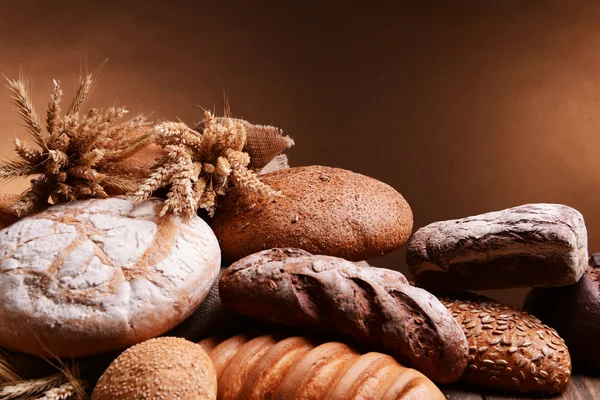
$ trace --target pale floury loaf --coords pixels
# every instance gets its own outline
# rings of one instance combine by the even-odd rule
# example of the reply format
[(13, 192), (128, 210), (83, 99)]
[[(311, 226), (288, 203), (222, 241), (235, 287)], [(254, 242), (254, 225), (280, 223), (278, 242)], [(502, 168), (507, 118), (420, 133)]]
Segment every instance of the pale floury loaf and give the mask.
[(33, 354), (65, 357), (91, 355), (120, 349), (164, 333), (188, 317), (203, 300), (219, 275), (220, 251), (216, 237), (206, 223), (197, 217), (186, 223), (174, 215), (159, 216), (164, 202), (153, 198), (136, 206), (126, 198), (111, 198), (102, 200), (88, 200), (54, 207), (18, 222), (0, 232), (0, 348)]

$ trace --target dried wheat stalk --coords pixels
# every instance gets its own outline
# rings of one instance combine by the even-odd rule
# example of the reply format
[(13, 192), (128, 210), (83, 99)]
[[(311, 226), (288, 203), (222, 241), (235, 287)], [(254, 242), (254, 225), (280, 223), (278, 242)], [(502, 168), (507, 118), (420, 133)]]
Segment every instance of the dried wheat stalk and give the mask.
[(0, 399), (7, 400), (26, 400), (35, 398), (52, 389), (59, 387), (68, 381), (65, 375), (61, 373), (58, 373), (47, 377), (31, 380), (24, 380), (0, 386)]
[(171, 211), (188, 219), (197, 213), (198, 209), (206, 209), (211, 216), (215, 210), (217, 197), (225, 194), (230, 185), (258, 192), (267, 196), (280, 196), (281, 193), (262, 183), (255, 172), (249, 169), (250, 157), (243, 149), (246, 142), (246, 129), (242, 121), (226, 117), (216, 119), (210, 111), (205, 111), (204, 119), (197, 131), (180, 122), (166, 122), (156, 125), (153, 130), (156, 142), (165, 149), (166, 155), (155, 164), (151, 174), (132, 194), (138, 202), (148, 198), (159, 188), (170, 187), (162, 214)]
[(37, 379), (27, 380), (20, 380), (4, 384), (0, 386), (0, 399), (5, 400), (31, 400), (35, 399), (58, 400), (66, 399), (79, 400), (86, 400), (88, 397), (85, 391), (85, 384), (80, 378), (78, 364), (73, 364), (69, 365), (57, 359), (58, 365), (48, 360), (47, 361), (60, 371), (50, 376)]
[(76, 389), (72, 383), (68, 382), (60, 386), (46, 391), (42, 397), (39, 397), (39, 400), (64, 400), (73, 398), (74, 399), (76, 398), (81, 399), (81, 397), (76, 397), (77, 393)]
[(145, 172), (134, 167), (127, 167), (118, 163), (151, 142), (152, 134), (145, 115), (141, 114), (125, 122), (119, 122), (128, 112), (124, 107), (111, 107), (105, 110), (92, 109), (84, 115), (80, 112), (92, 89), (95, 78), (91, 73), (81, 77), (76, 93), (65, 114), (61, 116), (61, 105), (63, 94), (59, 82), (55, 81), (47, 112), (43, 129), (32, 103), (26, 79), (22, 74), (15, 80), (7, 79), (14, 105), (26, 128), (38, 148), (29, 147), (26, 143), (16, 139), (14, 145), (18, 159), (0, 164), (0, 179), (34, 176), (30, 189), (25, 192), (16, 207), (17, 213), (22, 217), (47, 206), (49, 199), (56, 204), (84, 198), (105, 198), (112, 194), (123, 194), (137, 187)]

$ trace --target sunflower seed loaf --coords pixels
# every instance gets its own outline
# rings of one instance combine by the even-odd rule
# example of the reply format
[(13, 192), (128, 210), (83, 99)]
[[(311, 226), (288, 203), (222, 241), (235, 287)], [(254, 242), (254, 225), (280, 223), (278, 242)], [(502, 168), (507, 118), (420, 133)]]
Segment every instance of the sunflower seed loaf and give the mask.
[(460, 380), (471, 384), (500, 389), (524, 392), (557, 393), (566, 389), (571, 373), (571, 359), (565, 343), (555, 330), (543, 324), (535, 317), (525, 312), (517, 310), (486, 297), (466, 293), (440, 298), (463, 328), (469, 344), (469, 364)]
[(404, 276), (400, 272), (378, 268), (361, 268), (346, 260), (329, 256), (314, 256), (307, 252), (295, 249), (272, 249), (251, 255), (235, 263), (225, 271), (220, 281), (219, 289), (224, 305), (234, 311), (254, 318), (287, 325), (343, 334), (370, 346), (385, 349), (407, 366), (417, 369), (433, 380), (444, 383), (451, 382), (459, 378), (467, 364), (467, 345), (464, 333), (445, 307), (434, 296), (422, 289), (410, 286)]
[(455, 220), (436, 222), (419, 229), (410, 240), (406, 256), (409, 269), (415, 276), (417, 285), (436, 292), (528, 287), (561, 286), (577, 283), (585, 271), (588, 256), (587, 243), (587, 232), (582, 215), (576, 210), (567, 206), (555, 204), (528, 204), (521, 206)]

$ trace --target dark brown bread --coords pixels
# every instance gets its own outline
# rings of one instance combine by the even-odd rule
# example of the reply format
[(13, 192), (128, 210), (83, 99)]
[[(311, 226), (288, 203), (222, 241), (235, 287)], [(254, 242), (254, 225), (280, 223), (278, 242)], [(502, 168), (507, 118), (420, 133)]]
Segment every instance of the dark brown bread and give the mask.
[(411, 272), (415, 275), (417, 285), (436, 292), (547, 286), (562, 286), (576, 283), (584, 273), (587, 262), (587, 230), (581, 213), (570, 207), (558, 204), (528, 204), (508, 209), (454, 220), (436, 222), (419, 229), (410, 240), (406, 255), (407, 263)]
[(467, 346), (465, 336), (460, 327), (447, 310), (434, 296), (422, 289), (410, 286), (403, 275), (396, 271), (377, 268), (361, 268), (345, 260), (328, 256), (314, 256), (305, 251), (293, 249), (272, 249), (249, 256), (232, 265), (222, 276), (219, 288), (224, 305), (234, 311), (259, 319), (291, 326), (306, 327), (321, 331), (338, 332), (358, 340), (365, 344), (385, 349), (407, 366), (417, 369), (435, 381), (445, 383), (451, 382), (459, 378), (467, 363)]
[(571, 373), (570, 355), (562, 338), (553, 329), (541, 324), (539, 320), (528, 313), (514, 309), (487, 297), (465, 293), (441, 299), (464, 329), (469, 345), (469, 364), (461, 380), (473, 384), (487, 387), (524, 392), (557, 393), (566, 389)]
[(304, 249), (314, 254), (332, 255), (354, 261), (359, 261), (379, 256), (396, 249), (408, 240), (413, 226), (412, 212), (407, 202), (396, 190), (386, 184), (369, 177), (342, 169), (318, 166), (292, 168), (261, 176), (262, 182), (283, 193), (284, 197), (270, 199), (264, 195), (242, 190), (234, 190), (222, 200), (215, 216), (210, 223), (218, 239), (224, 261), (234, 261), (264, 249), (291, 247)]
[(0, 229), (4, 229), (19, 220), (17, 213), (14, 209), (14, 205), (19, 201), (20, 197), (19, 195), (9, 194), (0, 194)]
[(384, 400), (444, 400), (444, 395), (432, 382), (416, 370), (403, 367), (389, 355), (373, 352), (362, 355), (347, 345), (337, 342), (322, 343), (313, 339), (302, 337), (281, 337), (270, 335), (256, 337), (239, 335), (228, 339), (208, 338), (199, 343), (209, 355), (214, 364), (218, 381), (218, 400), (289, 400), (293, 399), (314, 400), (338, 400), (361, 399)]
[(546, 324), (553, 327), (566, 341), (574, 364), (600, 367), (600, 345), (598, 341), (600, 337), (600, 253), (596, 253), (591, 256), (586, 273), (575, 285), (555, 288), (533, 288), (524, 301), (523, 308), (537, 317)]

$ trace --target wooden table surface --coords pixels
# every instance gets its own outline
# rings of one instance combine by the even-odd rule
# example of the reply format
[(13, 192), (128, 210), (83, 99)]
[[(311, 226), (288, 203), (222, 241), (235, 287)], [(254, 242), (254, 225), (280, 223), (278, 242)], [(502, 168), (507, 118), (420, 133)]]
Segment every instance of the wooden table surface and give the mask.
[(552, 396), (536, 396), (528, 393), (522, 394), (515, 393), (484, 391), (452, 385), (440, 388), (449, 400), (525, 400), (529, 399), (576, 400), (600, 400), (600, 372), (582, 372), (573, 375), (569, 383), (567, 390), (560, 394)]

